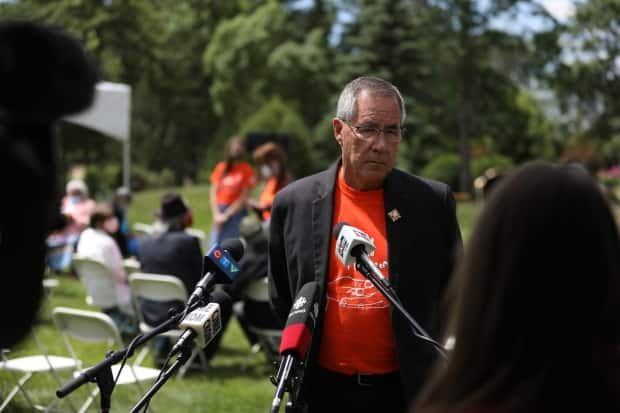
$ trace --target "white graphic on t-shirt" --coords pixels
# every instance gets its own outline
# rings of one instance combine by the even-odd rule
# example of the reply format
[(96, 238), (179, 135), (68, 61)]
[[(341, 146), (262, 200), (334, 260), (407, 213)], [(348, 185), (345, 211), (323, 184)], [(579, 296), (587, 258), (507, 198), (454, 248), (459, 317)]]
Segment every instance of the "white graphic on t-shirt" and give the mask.
[[(342, 308), (369, 309), (381, 309), (389, 307), (389, 302), (383, 296), (372, 284), (369, 280), (361, 279), (357, 279), (350, 276), (342, 276), (328, 283), (327, 294), (328, 304), (332, 302)], [(340, 299), (335, 298), (336, 289)]]

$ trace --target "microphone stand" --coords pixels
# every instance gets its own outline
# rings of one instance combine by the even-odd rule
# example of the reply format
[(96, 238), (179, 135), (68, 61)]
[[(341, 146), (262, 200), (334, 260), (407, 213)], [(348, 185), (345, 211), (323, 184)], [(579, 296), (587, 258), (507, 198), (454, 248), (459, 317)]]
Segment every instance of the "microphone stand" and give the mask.
[[(131, 346), (126, 347), (121, 350), (108, 352), (105, 359), (98, 364), (83, 371), (77, 376), (56, 390), (56, 397), (62, 398), (73, 392), (87, 382), (93, 382), (97, 384), (100, 390), (101, 397), (100, 399), (101, 409), (103, 413), (109, 412), (111, 395), (114, 387), (114, 379), (112, 375), (111, 366), (121, 361), (125, 358), (131, 357), (136, 349), (149, 340), (159, 334), (175, 327), (179, 322), (185, 312), (174, 313), (168, 320), (167, 320), (143, 335), (139, 336)], [(198, 302), (195, 306), (199, 305)]]
[(180, 352), (175, 361), (157, 380), (138, 402), (130, 411), (130, 413), (137, 413), (150, 401), (155, 394), (167, 381), (172, 375), (187, 362), (191, 355), (193, 342), (189, 341), (184, 343), (180, 350)]
[(282, 361), (278, 370), (275, 381), (277, 384), (276, 391), (273, 399), (271, 408), (270, 413), (278, 413), (285, 391), (290, 391), (289, 378), (290, 373), (293, 368), (294, 359), (291, 355), (287, 355)]
[(447, 356), (445, 349), (428, 334), (415, 320), (407, 311), (403, 306), (398, 297), (394, 289), (387, 279), (380, 279), (372, 270), (372, 264), (365, 254), (356, 254), (355, 268), (363, 274), (390, 302), (408, 321), (415, 335), (419, 338), (431, 344), (435, 349), (439, 355), (445, 359)]

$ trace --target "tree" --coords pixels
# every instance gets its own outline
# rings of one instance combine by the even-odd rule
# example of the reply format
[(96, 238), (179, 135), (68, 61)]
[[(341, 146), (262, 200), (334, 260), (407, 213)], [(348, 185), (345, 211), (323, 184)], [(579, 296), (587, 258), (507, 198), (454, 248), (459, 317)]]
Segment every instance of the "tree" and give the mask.
[(574, 135), (598, 141), (598, 146), (602, 146), (608, 162), (617, 162), (617, 155), (611, 150), (616, 146), (614, 142), (620, 134), (620, 67), (618, 63), (620, 56), (620, 44), (617, 40), (620, 36), (620, 2), (616, 0), (592, 0), (587, 2), (577, 2), (574, 16), (565, 26), (560, 41), (568, 47), (556, 62), (555, 72), (549, 77), (561, 101), (564, 112), (573, 114), (575, 118), (571, 131)]

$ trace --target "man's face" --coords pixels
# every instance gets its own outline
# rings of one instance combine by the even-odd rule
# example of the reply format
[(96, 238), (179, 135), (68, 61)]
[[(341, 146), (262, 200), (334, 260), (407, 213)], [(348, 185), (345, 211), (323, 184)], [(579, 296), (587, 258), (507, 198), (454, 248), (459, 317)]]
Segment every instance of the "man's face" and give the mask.
[(400, 128), (400, 108), (397, 100), (390, 96), (373, 96), (362, 90), (358, 96), (356, 102), (357, 113), (355, 118), (347, 123), (335, 117), (333, 121), (333, 126), (335, 138), (341, 147), (344, 178), (347, 184), (359, 190), (368, 190), (377, 189), (381, 187), (386, 176), (394, 168), (399, 142), (387, 139), (385, 133), (380, 133), (369, 140), (362, 139), (354, 127), (367, 126), (384, 130)]

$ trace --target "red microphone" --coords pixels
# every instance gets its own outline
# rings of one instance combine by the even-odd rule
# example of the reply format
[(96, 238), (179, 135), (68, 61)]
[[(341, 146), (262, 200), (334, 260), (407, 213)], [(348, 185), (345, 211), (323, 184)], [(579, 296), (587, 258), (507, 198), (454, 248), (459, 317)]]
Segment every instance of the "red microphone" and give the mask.
[(318, 313), (319, 286), (317, 282), (313, 281), (305, 284), (298, 293), (293, 304), (283, 331), (279, 351), (281, 356), (283, 356), (276, 376), (277, 386), (271, 409), (271, 413), (277, 413), (278, 411), (285, 391), (290, 391), (294, 387), (293, 378), (290, 377), (292, 371), (296, 370), (298, 366), (303, 365), (309, 348), (311, 343)]

